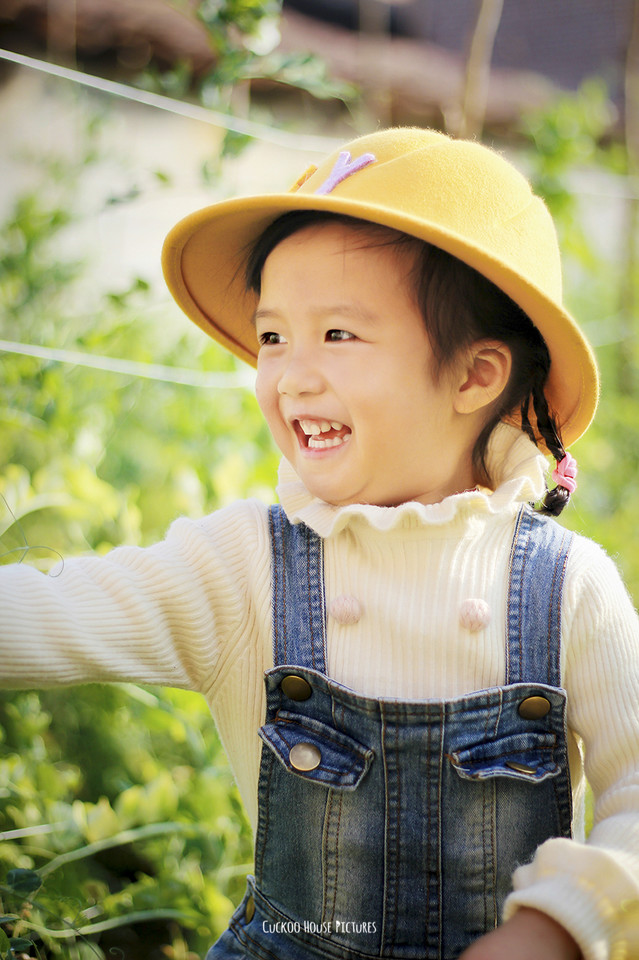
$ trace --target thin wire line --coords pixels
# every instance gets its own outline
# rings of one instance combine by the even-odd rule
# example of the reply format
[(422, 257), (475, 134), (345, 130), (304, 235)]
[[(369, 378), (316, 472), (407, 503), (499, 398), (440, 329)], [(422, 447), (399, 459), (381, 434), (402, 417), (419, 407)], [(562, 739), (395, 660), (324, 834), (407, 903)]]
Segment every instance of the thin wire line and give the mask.
[(0, 59), (8, 61), (65, 80), (98, 90), (106, 94), (146, 105), (190, 119), (216, 126), (288, 149), (326, 154), (341, 142), (329, 137), (291, 133), (252, 121), (226, 115), (195, 104), (188, 103), (112, 81), (6, 50), (0, 48)]
[(43, 346), (0, 340), (0, 351), (97, 369), (119, 374), (155, 380), (182, 385), (215, 389), (253, 389), (253, 375), (249, 370), (232, 373), (216, 373), (122, 359)]

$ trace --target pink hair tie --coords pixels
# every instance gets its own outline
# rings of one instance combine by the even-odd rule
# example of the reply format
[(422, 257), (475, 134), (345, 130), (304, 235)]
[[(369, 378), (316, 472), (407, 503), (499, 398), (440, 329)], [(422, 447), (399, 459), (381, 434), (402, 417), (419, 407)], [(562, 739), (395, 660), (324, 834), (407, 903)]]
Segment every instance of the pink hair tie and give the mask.
[(578, 470), (576, 460), (571, 454), (566, 453), (562, 460), (558, 462), (556, 467), (552, 474), (552, 479), (558, 484), (573, 494), (577, 487), (576, 479)]

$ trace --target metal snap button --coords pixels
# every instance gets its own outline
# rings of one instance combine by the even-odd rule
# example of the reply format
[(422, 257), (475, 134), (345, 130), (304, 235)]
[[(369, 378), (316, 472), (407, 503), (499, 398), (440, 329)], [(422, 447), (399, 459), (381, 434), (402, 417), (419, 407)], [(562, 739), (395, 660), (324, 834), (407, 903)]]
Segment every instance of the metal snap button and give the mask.
[(289, 755), (290, 762), (294, 769), (301, 771), (310, 771), (316, 769), (319, 765), (321, 761), (321, 752), (314, 744), (306, 743), (297, 743), (291, 749)]
[(551, 708), (551, 704), (549, 700), (541, 696), (532, 696), (522, 701), (519, 706), (518, 712), (521, 717), (528, 720), (533, 720), (540, 719), (546, 716)]
[(246, 901), (245, 912), (245, 918), (246, 922), (250, 923), (253, 918), (255, 911), (255, 904), (254, 899), (251, 894)]
[(281, 682), (281, 688), (284, 694), (289, 698), (295, 701), (304, 701), (310, 698), (312, 692), (312, 688), (309, 682), (304, 678), (298, 675), (286, 675)]
[(505, 766), (515, 771), (523, 774), (530, 775), (536, 774), (537, 768), (528, 766), (524, 764), (513, 761), (506, 761)]

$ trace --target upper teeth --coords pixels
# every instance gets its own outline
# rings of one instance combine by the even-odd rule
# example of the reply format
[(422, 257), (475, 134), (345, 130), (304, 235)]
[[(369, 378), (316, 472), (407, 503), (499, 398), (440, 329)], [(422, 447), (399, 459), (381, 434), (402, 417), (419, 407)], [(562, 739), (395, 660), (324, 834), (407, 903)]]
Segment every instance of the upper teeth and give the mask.
[(325, 433), (333, 429), (338, 430), (342, 429), (343, 424), (337, 421), (331, 421), (323, 420), (319, 421), (315, 420), (308, 420), (304, 419), (299, 421), (300, 426), (303, 432), (309, 436), (317, 436), (321, 433)]

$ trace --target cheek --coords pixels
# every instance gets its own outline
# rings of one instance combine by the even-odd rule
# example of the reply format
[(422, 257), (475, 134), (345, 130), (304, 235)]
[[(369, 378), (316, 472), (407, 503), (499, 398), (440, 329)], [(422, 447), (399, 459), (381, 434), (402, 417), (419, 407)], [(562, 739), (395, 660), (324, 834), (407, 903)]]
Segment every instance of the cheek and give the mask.
[(255, 384), (255, 393), (258, 404), (270, 430), (274, 438), (279, 445), (281, 441), (281, 435), (283, 428), (279, 407), (279, 394), (277, 388), (277, 380), (258, 368)]
[(277, 404), (278, 395), (273, 376), (268, 374), (268, 370), (261, 367), (258, 362), (257, 376), (255, 382), (255, 393), (258, 404), (264, 416), (268, 419)]
[(258, 404), (264, 416), (266, 416), (266, 411), (265, 407), (267, 403), (267, 394), (263, 376), (262, 377), (258, 370), (258, 374), (255, 383), (255, 393)]

